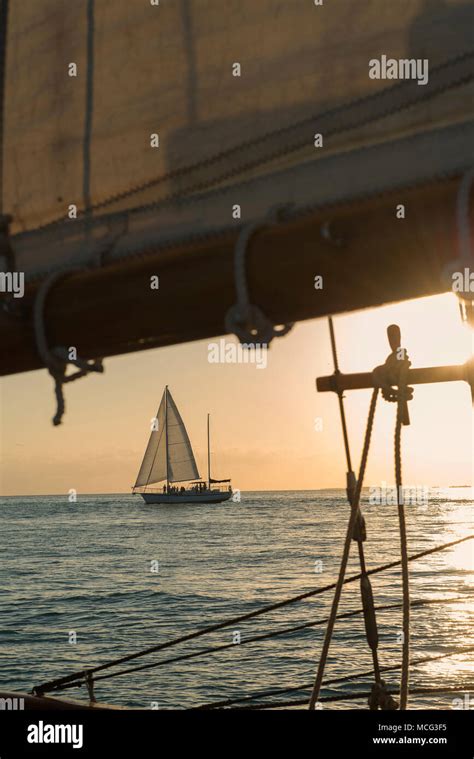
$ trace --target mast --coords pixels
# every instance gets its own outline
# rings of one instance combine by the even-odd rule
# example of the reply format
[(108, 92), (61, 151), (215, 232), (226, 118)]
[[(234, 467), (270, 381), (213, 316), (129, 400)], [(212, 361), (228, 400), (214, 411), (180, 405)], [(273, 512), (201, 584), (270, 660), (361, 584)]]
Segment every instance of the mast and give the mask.
[(168, 492), (169, 486), (169, 471), (168, 448), (168, 384), (165, 387), (165, 445), (166, 467), (166, 492)]
[(208, 412), (207, 419), (207, 434), (208, 456), (208, 489), (210, 490), (211, 469), (210, 468), (210, 415)]

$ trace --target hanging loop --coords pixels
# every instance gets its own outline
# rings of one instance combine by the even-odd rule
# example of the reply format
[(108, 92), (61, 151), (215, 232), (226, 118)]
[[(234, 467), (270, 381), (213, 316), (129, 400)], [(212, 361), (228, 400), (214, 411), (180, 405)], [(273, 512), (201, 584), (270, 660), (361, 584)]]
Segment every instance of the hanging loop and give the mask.
[[(456, 208), (456, 224), (458, 244), (458, 253), (456, 258), (444, 268), (443, 279), (445, 283), (458, 297), (462, 320), (474, 326), (474, 294), (472, 290), (471, 280), (474, 269), (474, 253), (472, 245), (472, 223), (470, 219), (471, 192), (474, 182), (474, 166), (463, 175), (459, 187)], [(454, 277), (457, 276), (456, 287), (454, 283)]]
[(268, 213), (264, 223), (260, 220), (244, 226), (240, 233), (235, 247), (234, 262), (234, 271), (237, 302), (228, 309), (225, 318), (225, 327), (227, 332), (235, 334), (241, 342), (250, 345), (264, 345), (268, 346), (274, 337), (280, 337), (287, 334), (293, 327), (293, 322), (275, 326), (259, 307), (250, 302), (246, 271), (246, 256), (249, 243), (253, 235), (264, 226), (271, 223), (278, 223), (288, 213), (289, 205), (280, 205), (271, 209)]
[[(58, 426), (61, 422), (65, 411), (65, 404), (63, 390), (63, 384), (81, 378), (91, 372), (103, 373), (104, 369), (101, 358), (90, 362), (84, 360), (79, 357), (73, 359), (69, 358), (69, 350), (63, 346), (57, 346), (50, 349), (47, 342), (44, 317), (46, 299), (52, 287), (62, 278), (78, 270), (77, 268), (54, 271), (41, 283), (35, 299), (33, 311), (34, 329), (37, 350), (44, 364), (53, 378), (55, 385), (55, 392), (57, 408), (53, 421), (54, 426)], [(75, 365), (79, 370), (70, 375), (66, 375), (67, 364)]]
[(459, 189), (457, 205), (457, 221), (459, 252), (458, 268), (464, 282), (464, 286), (457, 291), (460, 302), (461, 315), (463, 320), (474, 326), (474, 295), (471, 284), (472, 276), (474, 269), (474, 253), (472, 249), (471, 237), (470, 208), (470, 197), (472, 188), (474, 181), (474, 167), (464, 175)]

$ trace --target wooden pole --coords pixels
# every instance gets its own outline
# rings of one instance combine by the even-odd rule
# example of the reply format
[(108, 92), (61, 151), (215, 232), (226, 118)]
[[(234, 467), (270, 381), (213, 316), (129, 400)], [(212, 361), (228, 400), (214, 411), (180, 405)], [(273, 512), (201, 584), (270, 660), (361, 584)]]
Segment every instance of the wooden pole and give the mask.
[[(473, 382), (473, 364), (472, 360), (463, 365), (444, 366), (424, 368), (409, 369), (407, 373), (407, 381), (408, 385), (435, 383), (455, 381), (465, 381), (469, 383)], [(318, 392), (325, 392), (375, 388), (375, 384), (372, 372), (365, 373), (343, 374), (334, 375), (317, 378), (316, 385)]]
[[(443, 278), (444, 266), (456, 256), (456, 233), (455, 212), (458, 180), (452, 180), (317, 211), (282, 224), (269, 226), (252, 236), (247, 255), (247, 273), (251, 300), (277, 324), (324, 316), (447, 291), (449, 286)], [(49, 292), (45, 309), (46, 332), (50, 346), (75, 346), (79, 355), (88, 360), (225, 334), (224, 320), (227, 309), (235, 302), (233, 255), (238, 233), (237, 227), (236, 231), (152, 252), (67, 276)], [(42, 367), (35, 345), (32, 321), (32, 305), (38, 284), (28, 286), (23, 300), (10, 298), (0, 313), (0, 374), (12, 374)], [(403, 201), (407, 210), (405, 219), (396, 219), (396, 205)], [(160, 289), (150, 289), (151, 277), (159, 275)], [(315, 276), (323, 277), (323, 289), (315, 288)]]

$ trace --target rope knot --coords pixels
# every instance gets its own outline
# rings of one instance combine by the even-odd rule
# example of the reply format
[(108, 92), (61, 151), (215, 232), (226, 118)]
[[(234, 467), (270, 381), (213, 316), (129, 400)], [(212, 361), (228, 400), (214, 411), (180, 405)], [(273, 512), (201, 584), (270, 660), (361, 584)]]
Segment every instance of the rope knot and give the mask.
[(237, 303), (229, 309), (226, 315), (225, 322), (226, 331), (234, 333), (239, 338), (240, 342), (254, 346), (257, 344), (268, 345), (274, 337), (274, 328), (270, 320), (265, 315), (258, 306), (249, 303), (245, 304), (241, 304)]
[(366, 542), (367, 538), (366, 524), (365, 519), (359, 507), (357, 513), (354, 525), (352, 537), (354, 541), (359, 542)]
[(408, 401), (412, 400), (414, 391), (407, 383), (408, 372), (411, 366), (406, 349), (401, 347), (401, 334), (398, 325), (390, 325), (387, 330), (390, 344), (392, 350), (383, 365), (376, 367), (373, 371), (374, 386), (381, 388), (383, 398), (389, 402), (394, 402), (398, 404), (404, 426), (409, 425), (410, 421), (408, 409)]
[(383, 365), (377, 367), (373, 370), (374, 384), (381, 388), (382, 396), (387, 402), (396, 402), (399, 400), (412, 400), (414, 391), (412, 387), (407, 387), (405, 381), (406, 373), (411, 366), (411, 362), (405, 349), (403, 348), (398, 348), (390, 354)]
[(84, 670), (84, 678), (87, 689), (88, 690), (89, 700), (91, 703), (95, 703), (96, 699), (94, 693), (94, 682), (92, 673), (88, 670)]
[(399, 709), (399, 703), (389, 694), (385, 681), (381, 681), (373, 684), (370, 697), (369, 695), (368, 704), (370, 710), (382, 710), (393, 711)]

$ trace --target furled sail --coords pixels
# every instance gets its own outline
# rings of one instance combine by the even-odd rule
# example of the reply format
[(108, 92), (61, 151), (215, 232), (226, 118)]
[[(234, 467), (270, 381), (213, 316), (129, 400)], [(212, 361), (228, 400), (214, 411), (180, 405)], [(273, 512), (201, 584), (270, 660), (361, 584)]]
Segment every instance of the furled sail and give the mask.
[(157, 413), (155, 427), (151, 433), (142, 463), (136, 480), (135, 487), (140, 487), (166, 480), (173, 482), (185, 481), (200, 478), (189, 438), (180, 414), (168, 389), (166, 387)]
[[(4, 100), (4, 212), (11, 214), (17, 264), (31, 277), (67, 263), (96, 263), (101, 253), (120, 258), (194, 234), (219, 229), (229, 224), (229, 202), (245, 206), (245, 217), (259, 216), (274, 203), (309, 204), (378, 191), (419, 179), (433, 179), (422, 158), (436, 156), (438, 176), (462, 169), (458, 134), (451, 128), (473, 123), (472, 73), (474, 6), (470, 0), (333, 0), (319, 5), (307, 0), (231, 0), (190, 0), (172, 3), (88, 0), (79, 3), (49, 0), (45, 2), (10, 2), (6, 50), (6, 84)], [(403, 177), (399, 162), (374, 161), (369, 170), (354, 169), (348, 180), (352, 153), (402, 138), (409, 139), (426, 134), (426, 144), (412, 143), (412, 158), (402, 163), (409, 176)], [(371, 79), (369, 61), (382, 58), (428, 61), (427, 81), (393, 81), (391, 74)], [(79, 209), (76, 221), (67, 216), (71, 203)], [(322, 133), (324, 145), (315, 146), (315, 133)], [(353, 174), (359, 185), (352, 191)], [(455, 155), (448, 149), (456, 143)]]
[[(25, 2), (0, 0), (7, 22), (0, 31), (0, 81), (4, 53), (6, 77), (0, 113), (1, 172), (0, 213), (12, 216), (8, 246), (0, 231), (0, 269), (23, 272), (32, 298), (50, 273), (73, 269), (48, 298), (48, 333), (53, 345), (82, 345), (82, 358), (95, 358), (222, 334), (235, 291), (230, 260), (240, 226), (264, 219), (270, 207), (290, 208), (295, 224), (281, 223), (278, 237), (281, 265), (272, 240), (270, 265), (265, 260), (265, 233), (252, 262), (273, 276), (248, 271), (259, 307), (278, 324), (447, 291), (445, 272), (456, 240), (453, 186), (474, 164), (474, 3), (470, 0), (227, 0), (177, 0), (170, 2), (103, 0)], [(9, 307), (0, 310), (1, 372), (25, 371), (42, 366), (30, 324)], [(344, 267), (331, 254), (327, 210), (368, 202), (357, 210), (357, 230), (335, 234), (345, 245)], [(411, 188), (418, 190), (401, 225), (391, 211)], [(325, 291), (316, 299), (311, 285), (314, 266), (324, 278)], [(159, 300), (147, 285), (158, 270), (162, 283)], [(175, 272), (187, 308), (176, 308)], [(378, 264), (381, 238), (384, 242), (384, 267)]]

